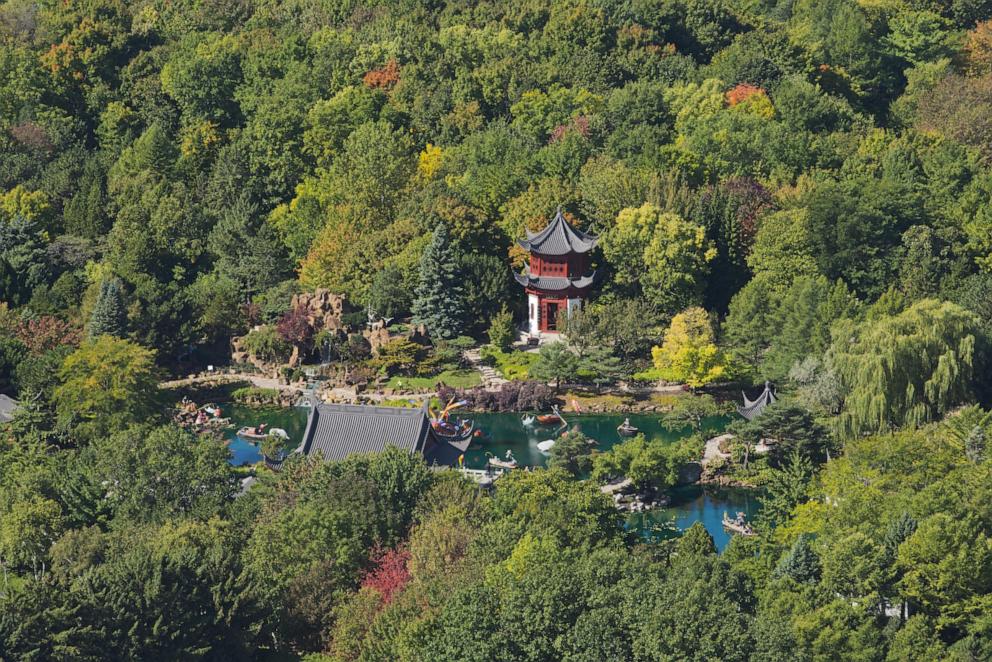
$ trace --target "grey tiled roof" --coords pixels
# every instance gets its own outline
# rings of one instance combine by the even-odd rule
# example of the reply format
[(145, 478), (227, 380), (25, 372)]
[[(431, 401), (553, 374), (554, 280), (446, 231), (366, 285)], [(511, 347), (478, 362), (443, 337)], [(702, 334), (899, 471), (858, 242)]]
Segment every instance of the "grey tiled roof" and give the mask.
[(564, 277), (530, 276), (529, 269), (525, 269), (524, 273), (514, 273), (514, 277), (518, 283), (524, 286), (549, 291), (558, 291), (565, 290), (569, 288), (583, 289), (594, 283), (599, 273), (595, 271), (590, 275), (572, 279)]
[(327, 460), (341, 460), (352, 454), (381, 452), (388, 444), (412, 452), (423, 451), (431, 432), (429, 420), (424, 409), (354, 405), (319, 404), (312, 408), (301, 448), (302, 452), (308, 455), (319, 453)]
[(18, 406), (18, 402), (6, 395), (0, 393), (0, 423), (9, 422), (13, 417), (14, 412)]
[(567, 222), (559, 209), (552, 221), (542, 230), (535, 234), (527, 232), (527, 239), (517, 242), (526, 250), (544, 255), (555, 256), (566, 255), (570, 253), (586, 253), (594, 248), (598, 239), (596, 236), (588, 234), (574, 228)]

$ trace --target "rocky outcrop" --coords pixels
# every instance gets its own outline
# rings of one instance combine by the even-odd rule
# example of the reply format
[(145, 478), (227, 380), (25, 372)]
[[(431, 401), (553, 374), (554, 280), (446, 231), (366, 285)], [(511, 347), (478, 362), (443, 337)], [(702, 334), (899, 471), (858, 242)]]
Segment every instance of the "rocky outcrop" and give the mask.
[(372, 323), (371, 328), (364, 331), (362, 335), (368, 340), (373, 355), (378, 355), (379, 349), (390, 341), (391, 337), (389, 332), (385, 325), (385, 321), (382, 320)]
[(702, 464), (698, 462), (688, 462), (679, 467), (677, 481), (678, 485), (686, 485), (693, 484), (699, 481), (702, 475), (703, 469)]
[(293, 296), (291, 302), (291, 309), (300, 310), (305, 312), (310, 327), (316, 330), (324, 329), (331, 331), (344, 330), (343, 314), (345, 301), (342, 295), (335, 294), (325, 289), (319, 288), (312, 292), (299, 293)]

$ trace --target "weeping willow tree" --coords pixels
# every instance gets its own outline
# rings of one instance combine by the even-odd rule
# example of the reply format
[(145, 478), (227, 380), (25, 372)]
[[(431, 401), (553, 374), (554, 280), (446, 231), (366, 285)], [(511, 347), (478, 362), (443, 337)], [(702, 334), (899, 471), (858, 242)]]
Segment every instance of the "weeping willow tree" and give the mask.
[(847, 438), (873, 432), (880, 432), (906, 425), (917, 426), (940, 417), (950, 409), (971, 399), (972, 378), (976, 371), (976, 341), (980, 321), (974, 314), (952, 303), (926, 299), (897, 314), (855, 322), (844, 320), (834, 329), (831, 357), (847, 393), (843, 410), (838, 420), (838, 434)]

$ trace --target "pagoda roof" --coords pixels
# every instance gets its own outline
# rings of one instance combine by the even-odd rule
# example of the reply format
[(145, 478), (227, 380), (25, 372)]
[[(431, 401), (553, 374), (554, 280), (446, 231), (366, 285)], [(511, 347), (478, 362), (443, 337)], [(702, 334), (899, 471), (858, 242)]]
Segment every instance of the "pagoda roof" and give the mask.
[(585, 253), (593, 249), (598, 241), (598, 237), (578, 230), (568, 223), (559, 209), (553, 219), (544, 229), (537, 233), (527, 232), (527, 239), (518, 241), (518, 244), (526, 250), (543, 255), (556, 256), (567, 255), (573, 253)]
[(572, 288), (581, 290), (593, 284), (597, 279), (598, 275), (598, 271), (594, 271), (589, 275), (578, 278), (537, 276), (530, 275), (529, 268), (525, 268), (524, 273), (514, 273), (514, 277), (517, 282), (523, 286), (546, 291), (560, 291), (567, 290)]
[(328, 460), (341, 460), (353, 454), (382, 452), (386, 446), (394, 446), (411, 453), (425, 450), (428, 440), (432, 435), (426, 409), (318, 403), (312, 406), (303, 440), (298, 451), (308, 455), (319, 455)]

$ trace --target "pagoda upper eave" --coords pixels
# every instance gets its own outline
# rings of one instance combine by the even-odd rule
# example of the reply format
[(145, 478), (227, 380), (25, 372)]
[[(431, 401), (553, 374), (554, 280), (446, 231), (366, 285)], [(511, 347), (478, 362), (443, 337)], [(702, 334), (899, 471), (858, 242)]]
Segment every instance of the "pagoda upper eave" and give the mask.
[(571, 292), (582, 293), (595, 283), (599, 274), (595, 270), (592, 274), (574, 279), (562, 277), (532, 276), (528, 273), (515, 273), (514, 277), (516, 281), (530, 291), (553, 294), (558, 294)]

